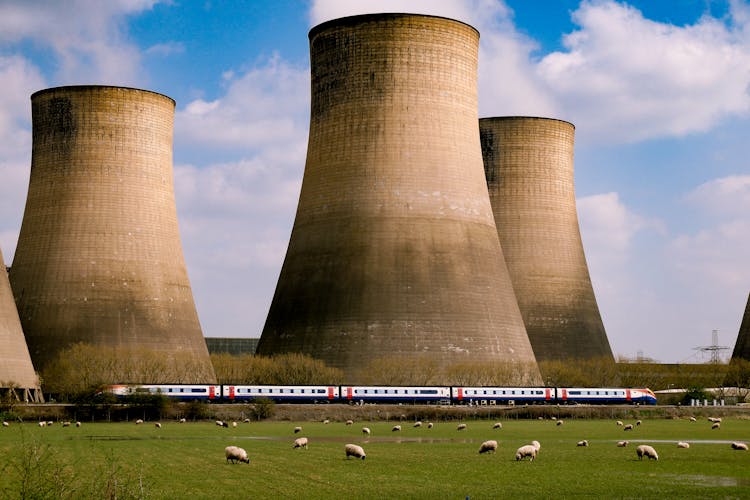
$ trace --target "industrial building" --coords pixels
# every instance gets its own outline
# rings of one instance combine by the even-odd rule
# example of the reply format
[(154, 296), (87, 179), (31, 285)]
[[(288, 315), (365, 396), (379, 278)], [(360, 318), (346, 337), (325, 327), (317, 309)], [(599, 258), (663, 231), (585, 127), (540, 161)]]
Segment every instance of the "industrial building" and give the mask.
[(111, 347), (136, 347), (158, 352), (167, 360), (179, 355), (180, 360), (190, 359), (195, 366), (193, 383), (216, 381), (196, 311), (180, 243), (173, 187), (172, 152), (174, 101), (167, 96), (144, 90), (107, 86), (71, 86), (46, 89), (32, 94), (32, 159), (28, 194), (16, 251), (9, 277), (33, 364), (41, 371), (66, 347), (79, 342)]
[(732, 359), (742, 359), (750, 361), (750, 297), (749, 295), (746, 307), (740, 327), (738, 335), (732, 355)]
[(311, 113), (307, 158), (297, 212), (285, 259), (257, 351), (264, 355), (292, 352), (306, 353), (344, 371), (351, 379), (372, 360), (385, 357), (412, 359), (427, 357), (445, 366), (455, 362), (518, 363), (527, 366), (530, 384), (539, 381), (539, 373), (503, 257), (485, 181), (477, 121), (477, 68), (479, 33), (469, 25), (446, 18), (406, 14), (373, 14), (336, 19), (316, 26), (309, 33), (311, 65)]

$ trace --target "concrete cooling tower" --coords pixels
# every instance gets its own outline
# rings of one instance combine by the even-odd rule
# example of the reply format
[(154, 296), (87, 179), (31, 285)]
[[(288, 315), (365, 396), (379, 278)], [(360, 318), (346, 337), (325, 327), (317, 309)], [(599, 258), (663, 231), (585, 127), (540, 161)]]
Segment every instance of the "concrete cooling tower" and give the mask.
[(193, 379), (181, 382), (211, 382), (215, 380), (194, 303), (180, 243), (173, 186), (172, 155), (174, 101), (165, 95), (143, 90), (104, 86), (71, 86), (43, 90), (31, 95), (33, 140), (29, 190), (10, 280), (31, 355), (37, 369), (42, 370), (60, 351), (77, 342), (112, 347), (136, 348), (159, 352), (168, 360), (177, 357), (195, 365)]
[(750, 295), (748, 300), (738, 335), (731, 359), (742, 359), (750, 361)]
[(0, 392), (13, 391), (14, 395), (20, 400), (31, 402), (42, 402), (42, 395), (39, 385), (39, 381), (32, 364), (17, 311), (1, 250), (0, 253)]
[(350, 377), (374, 358), (426, 356), (443, 364), (469, 360), (477, 363), (514, 361), (528, 366), (535, 378), (539, 374), (502, 256), (483, 173), (477, 121), (477, 83), (478, 31), (467, 25), (450, 19), (408, 14), (379, 14), (342, 18), (318, 25), (310, 31), (312, 101), (307, 159), (298, 207), (289, 245), (257, 352), (264, 355), (289, 352), (305, 353), (342, 369)]
[(527, 117), (502, 117), (479, 119), (479, 124), (486, 179), (499, 236), (518, 302), (537, 361), (579, 358), (613, 358), (592, 287), (580, 235), (575, 198), (573, 165), (574, 125), (561, 120)]

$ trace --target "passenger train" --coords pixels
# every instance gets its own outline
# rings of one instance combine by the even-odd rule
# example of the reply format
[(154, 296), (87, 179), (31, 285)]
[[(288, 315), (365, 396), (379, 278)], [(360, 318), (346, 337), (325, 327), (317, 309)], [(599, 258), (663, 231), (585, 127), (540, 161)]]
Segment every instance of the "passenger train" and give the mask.
[(506, 387), (434, 386), (361, 386), (299, 385), (280, 386), (274, 385), (163, 385), (114, 385), (107, 387), (107, 391), (119, 398), (142, 394), (162, 395), (168, 398), (180, 401), (204, 400), (222, 403), (249, 402), (259, 398), (266, 398), (278, 403), (338, 403), (361, 404), (386, 403), (391, 404), (493, 405), (534, 404), (633, 404), (656, 405), (656, 396), (649, 388)]

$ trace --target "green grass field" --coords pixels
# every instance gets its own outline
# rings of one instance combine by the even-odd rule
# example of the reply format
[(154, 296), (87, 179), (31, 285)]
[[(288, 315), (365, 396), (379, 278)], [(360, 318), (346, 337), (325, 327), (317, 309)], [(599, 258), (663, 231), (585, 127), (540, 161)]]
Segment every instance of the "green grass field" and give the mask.
[[(284, 498), (425, 498), (480, 499), (530, 495), (540, 498), (750, 498), (750, 452), (732, 450), (729, 441), (750, 442), (750, 420), (726, 417), (717, 431), (705, 420), (648, 420), (632, 431), (625, 431), (612, 420), (568, 420), (560, 427), (550, 420), (503, 420), (503, 430), (491, 430), (493, 421), (467, 420), (468, 429), (457, 432), (455, 423), (436, 422), (434, 429), (413, 428), (410, 422), (403, 422), (401, 433), (391, 432), (392, 423), (355, 422), (351, 427), (342, 423), (278, 422), (239, 424), (237, 428), (221, 428), (209, 422), (185, 423), (163, 421), (160, 430), (151, 423), (84, 423), (82, 428), (14, 423), (0, 430), (0, 494), (8, 498), (187, 498), (191, 499)], [(542, 448), (536, 461), (515, 462), (515, 449), (534, 440), (540, 441)], [(227, 464), (223, 447), (232, 444), (246, 448), (251, 464)], [(652, 444), (659, 453), (659, 462), (636, 459), (635, 446), (642, 441)], [(349, 442), (364, 446), (367, 460), (345, 459), (343, 448)], [(486, 439), (495, 439), (500, 443), (497, 454), (478, 455), (479, 445)], [(291, 449), (294, 437), (309, 437), (309, 449)], [(677, 449), (676, 441), (690, 441), (690, 449)], [(373, 431), (368, 439), (360, 431), (364, 425)], [(630, 440), (627, 448), (616, 447), (617, 440)], [(577, 440), (589, 440), (588, 448), (576, 447)], [(304, 428), (299, 435), (292, 432), (297, 424)]]

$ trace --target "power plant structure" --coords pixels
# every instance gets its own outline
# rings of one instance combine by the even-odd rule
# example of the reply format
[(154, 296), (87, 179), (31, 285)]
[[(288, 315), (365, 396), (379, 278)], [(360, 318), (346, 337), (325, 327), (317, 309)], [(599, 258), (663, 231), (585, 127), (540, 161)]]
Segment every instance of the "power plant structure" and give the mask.
[(63, 350), (78, 342), (97, 346), (145, 349), (193, 366), (191, 378), (179, 381), (208, 383), (216, 380), (203, 337), (181, 249), (173, 187), (172, 148), (175, 101), (166, 96), (146, 90), (108, 86), (71, 86), (45, 89), (32, 95), (32, 159), (28, 194), (16, 251), (9, 278), (33, 363), (41, 371)]
[(749, 295), (746, 307), (740, 327), (737, 339), (733, 350), (732, 359), (742, 359), (750, 361), (750, 297)]
[(11, 289), (2, 253), (0, 249), (0, 394), (10, 393), (11, 398), (28, 402), (43, 402), (39, 381), (34, 369), (24, 336)]
[(486, 180), (499, 237), (518, 303), (537, 361), (601, 358), (608, 358), (614, 361), (595, 297), (584, 253), (577, 215), (574, 185), (574, 125), (562, 120), (532, 117), (495, 117), (478, 120)]
[(477, 66), (479, 34), (473, 27), (451, 19), (413, 14), (376, 14), (342, 18), (320, 24), (309, 31), (311, 66), (311, 113), (307, 158), (297, 212), (286, 256), (256, 353), (264, 355), (293, 352), (307, 354), (342, 370), (350, 381), (374, 359), (395, 358), (410, 362), (424, 357), (445, 366), (458, 362), (487, 363), (516, 363), (527, 368), (528, 383), (539, 383), (540, 376), (512, 287), (497, 234), (484, 176), (477, 120)]

